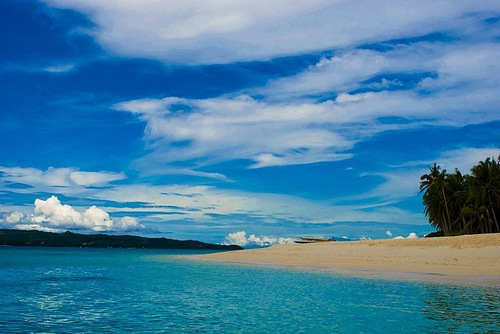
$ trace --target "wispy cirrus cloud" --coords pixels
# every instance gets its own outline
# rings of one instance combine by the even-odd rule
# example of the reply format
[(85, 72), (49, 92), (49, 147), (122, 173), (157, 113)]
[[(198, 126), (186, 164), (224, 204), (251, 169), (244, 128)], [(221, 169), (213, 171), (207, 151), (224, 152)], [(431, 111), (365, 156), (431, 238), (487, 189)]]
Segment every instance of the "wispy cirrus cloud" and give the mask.
[[(500, 103), (497, 93), (499, 70), (495, 67), (496, 55), (500, 50), (498, 46), (491, 44), (462, 48), (450, 47), (438, 52), (438, 46), (425, 44), (412, 47), (403, 54), (419, 53), (419, 57), (410, 59), (403, 58), (403, 66), (394, 54), (374, 51), (358, 50), (322, 61), (315, 67), (297, 76), (271, 83), (266, 89), (265, 98), (259, 100), (247, 95), (240, 95), (201, 100), (174, 98), (137, 100), (118, 104), (116, 108), (137, 114), (147, 124), (145, 138), (153, 150), (149, 156), (142, 159), (142, 163), (150, 165), (152, 161), (177, 162), (198, 160), (208, 163), (238, 159), (253, 160), (251, 167), (255, 168), (301, 164), (348, 159), (355, 144), (383, 131), (407, 129), (425, 126), (463, 126), (467, 124), (498, 120), (497, 107)], [(366, 91), (365, 81), (375, 76), (382, 84), (385, 77), (390, 77), (403, 70), (409, 73), (433, 72), (400, 89), (380, 87), (374, 91)], [(338, 94), (332, 99), (324, 101), (310, 98), (311, 92), (321, 95), (328, 92)], [(363, 65), (370, 62), (372, 56), (382, 65)], [(427, 58), (423, 65), (417, 58)], [(276, 100), (276, 96), (284, 95), (283, 100)], [(388, 117), (398, 121), (387, 122)], [(348, 70), (357, 67), (357, 72)]]
[(60, 0), (45, 0), (50, 6), (72, 9), (86, 13), (97, 26), (86, 31), (97, 39), (101, 45), (115, 53), (131, 57), (154, 58), (176, 63), (224, 63), (262, 59), (269, 59), (280, 56), (347, 47), (368, 42), (385, 40), (440, 31), (459, 30), (469, 25), (470, 15), (487, 15), (499, 10), (497, 1), (472, 2), (468, 1), (409, 1), (401, 2), (389, 0), (375, 2), (369, 1), (348, 1), (314, 0), (289, 2), (281, 0), (265, 1), (259, 0), (202, 2), (198, 1), (137, 1), (123, 0), (111, 2), (92, 0), (78, 0), (69, 2)]
[(430, 166), (436, 163), (448, 172), (453, 173), (456, 168), (463, 174), (470, 174), (470, 170), (473, 166), (477, 165), (479, 161), (483, 161), (488, 158), (498, 158), (500, 155), (500, 148), (489, 147), (483, 148), (466, 147), (454, 150), (440, 152), (439, 156), (435, 156), (428, 160), (416, 161), (410, 161), (400, 165), (394, 166), (389, 166), (389, 170), (382, 172), (372, 174), (383, 178), (383, 182), (372, 190), (364, 194), (351, 198), (352, 203), (369, 198), (379, 201), (392, 201), (395, 203), (402, 200), (416, 196), (419, 191), (420, 176), (428, 172)]
[(126, 178), (125, 174), (121, 172), (120, 173), (104, 171), (96, 172), (79, 171), (73, 168), (57, 168), (51, 167), (44, 171), (36, 168), (8, 167), (0, 166), (0, 171), (1, 175), (0, 182), (5, 182), (25, 184), (34, 187), (38, 186), (59, 187), (77, 187), (104, 186), (114, 181), (122, 180)]
[[(272, 81), (266, 86), (227, 96), (203, 100), (169, 97), (162, 99), (144, 99), (120, 103), (117, 107), (137, 114), (147, 125), (145, 138), (153, 152), (137, 161), (139, 168), (150, 173), (173, 173), (204, 176), (224, 180), (225, 175), (200, 171), (197, 167), (217, 162), (240, 159), (249, 160), (252, 168), (334, 161), (352, 157), (351, 149), (360, 141), (383, 131), (433, 125), (461, 126), (466, 124), (496, 120), (498, 73), (496, 59), (499, 49), (495, 42), (496, 30), (489, 20), (500, 9), (493, 0), (477, 3), (449, 1), (428, 3), (420, 1), (402, 4), (390, 0), (375, 4), (365, 1), (352, 2), (312, 1), (291, 4), (280, 1), (266, 2), (265, 16), (261, 10), (264, 3), (245, 1), (237, 4), (216, 1), (206, 5), (196, 2), (175, 3), (167, 1), (120, 2), (112, 5), (98, 1), (75, 1), (71, 3), (49, 0), (49, 6), (70, 8), (86, 13), (97, 25), (89, 31), (101, 44), (118, 53), (156, 58), (169, 62), (196, 63), (228, 62), (240, 60), (267, 59), (281, 55), (333, 49), (335, 53), (298, 75)], [(234, 40), (254, 47), (234, 47)], [(399, 122), (388, 124), (383, 118), (399, 118)], [(163, 167), (172, 163), (181, 163), (181, 168)], [(135, 36), (134, 43), (129, 43), (131, 36)], [(212, 36), (219, 42), (212, 45)]]
[(65, 73), (69, 72), (74, 69), (75, 65), (76, 64), (62, 64), (58, 65), (50, 66), (44, 68), (44, 71), (51, 73)]
[(298, 222), (306, 226), (338, 222), (378, 221), (383, 222), (411, 224), (418, 224), (422, 222), (422, 215), (394, 207), (391, 202), (380, 204), (376, 210), (362, 202), (342, 203), (342, 199), (320, 201), (312, 199), (307, 199), (297, 196), (274, 193), (253, 192), (241, 190), (223, 189), (211, 186), (168, 185), (164, 186), (146, 185), (124, 185), (111, 188), (99, 190), (93, 193), (93, 197), (111, 200), (118, 203), (137, 202), (145, 203), (138, 207), (117, 207), (107, 206), (103, 207), (109, 212), (119, 212), (123, 214), (130, 214), (136, 212), (144, 212), (146, 221), (159, 222), (167, 226), (171, 223), (180, 221), (189, 222), (188, 225), (195, 230), (197, 224), (210, 224), (222, 226), (226, 229), (234, 229), (242, 221), (252, 221), (256, 224), (271, 225)]
[[(339, 219), (349, 221), (352, 217), (369, 216), (362, 212), (356, 213), (356, 208), (335, 206), (329, 201), (322, 203), (282, 194), (262, 193), (240, 190), (222, 189), (212, 186), (132, 184), (108, 184), (103, 187), (102, 179), (95, 180), (96, 175), (80, 183), (86, 186), (76, 185), (70, 178), (72, 168), (50, 169), (45, 172), (31, 168), (3, 168), (0, 180), (1, 189), (18, 194), (59, 194), (70, 197), (76, 202), (90, 203), (94, 202), (101, 203), (102, 210), (120, 215), (139, 215), (144, 220), (167, 224), (174, 221), (222, 223), (229, 226), (233, 223), (234, 215), (270, 222), (299, 221), (309, 224), (329, 222)], [(55, 224), (60, 221), (84, 224), (80, 216), (75, 209), (62, 205), (54, 199), (51, 199), (48, 207), (52, 208), (50, 212), (63, 215), (61, 219), (50, 214), (41, 216), (40, 221), (30, 220), (31, 225), (46, 220)], [(0, 207), (7, 215), (5, 220), (14, 223), (20, 217), (12, 212), (22, 210), (23, 217), (30, 217), (30, 213), (25, 211), (30, 206), (18, 207), (6, 203)], [(10, 184), (23, 184), (22, 188), (9, 188)], [(108, 173), (98, 174), (98, 176), (105, 177)], [(307, 207), (307, 213), (302, 211)], [(109, 181), (115, 178), (110, 176)]]
[(169, 163), (196, 159), (201, 163), (211, 163), (230, 160), (245, 159), (254, 161), (253, 168), (308, 163), (345, 159), (351, 155), (342, 152), (352, 147), (352, 142), (330, 130), (334, 124), (340, 121), (331, 103), (316, 104), (271, 104), (256, 100), (248, 96), (239, 96), (234, 98), (219, 98), (203, 100), (174, 99), (170, 98), (155, 101), (149, 100), (120, 103), (115, 108), (139, 114), (141, 119), (147, 123), (146, 138), (154, 152), (143, 160)]

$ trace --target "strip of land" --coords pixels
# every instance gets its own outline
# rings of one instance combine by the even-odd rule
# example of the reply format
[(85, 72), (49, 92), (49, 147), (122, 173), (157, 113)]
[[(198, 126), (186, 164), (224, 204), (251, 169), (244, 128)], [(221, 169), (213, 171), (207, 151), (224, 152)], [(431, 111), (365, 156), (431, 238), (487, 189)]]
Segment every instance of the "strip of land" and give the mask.
[(209, 250), (230, 250), (243, 249), (239, 246), (229, 246), (214, 244), (210, 244), (193, 240), (179, 240), (163, 238), (149, 238), (137, 236), (125, 235), (85, 234), (79, 234), (70, 232), (56, 233), (33, 230), (0, 229), (0, 246), (27, 246), (50, 247), (75, 247), (98, 248), (136, 248), (159, 249), (186, 249)]
[(277, 245), (267, 248), (217, 253), (197, 256), (198, 259), (246, 264), (274, 266), (316, 271), (326, 271), (360, 276), (395, 279), (405, 279), (460, 284), (482, 285), (500, 287), (500, 233), (494, 234), (470, 235), (451, 237), (441, 237), (437, 238), (376, 240), (349, 242), (326, 242), (306, 244), (299, 244)]

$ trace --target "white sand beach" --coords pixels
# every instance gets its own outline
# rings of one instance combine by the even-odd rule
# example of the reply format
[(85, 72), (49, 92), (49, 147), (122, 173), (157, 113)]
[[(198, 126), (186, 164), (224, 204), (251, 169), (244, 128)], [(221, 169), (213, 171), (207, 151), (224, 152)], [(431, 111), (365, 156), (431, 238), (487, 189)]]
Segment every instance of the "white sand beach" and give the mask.
[(227, 252), (198, 256), (197, 259), (246, 264), (274, 266), (317, 271), (328, 271), (346, 274), (369, 277), (406, 279), (448, 283), (482, 285), (500, 287), (500, 234), (484, 234), (434, 238), (376, 240), (349, 242), (327, 242), (304, 244), (275, 245), (268, 248)]

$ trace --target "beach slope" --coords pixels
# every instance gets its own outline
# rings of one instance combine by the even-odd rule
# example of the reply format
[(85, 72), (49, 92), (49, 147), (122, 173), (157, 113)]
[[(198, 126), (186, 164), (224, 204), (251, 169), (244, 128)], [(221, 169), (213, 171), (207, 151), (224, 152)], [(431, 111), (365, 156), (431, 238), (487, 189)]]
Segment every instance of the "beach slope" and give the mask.
[(268, 248), (218, 253), (198, 256), (199, 259), (237, 263), (274, 266), (319, 271), (326, 271), (372, 277), (419, 280), (463, 284), (486, 285), (500, 287), (500, 234), (483, 234), (448, 237), (413, 239), (374, 240), (350, 242), (327, 242), (304, 244), (275, 245)]

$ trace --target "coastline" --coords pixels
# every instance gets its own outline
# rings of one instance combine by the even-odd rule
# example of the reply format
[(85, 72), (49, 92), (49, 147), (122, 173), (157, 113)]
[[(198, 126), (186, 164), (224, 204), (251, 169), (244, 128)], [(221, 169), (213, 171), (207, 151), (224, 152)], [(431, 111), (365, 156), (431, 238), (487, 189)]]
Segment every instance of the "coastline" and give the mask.
[(278, 267), (318, 272), (327, 272), (364, 277), (433, 282), (451, 284), (487, 286), (500, 288), (500, 233), (495, 234), (469, 235), (462, 236), (415, 239), (394, 239), (341, 242), (327, 242), (304, 244), (275, 245), (267, 248), (235, 251), (193, 256), (193, 259), (224, 262), (237, 264)]

